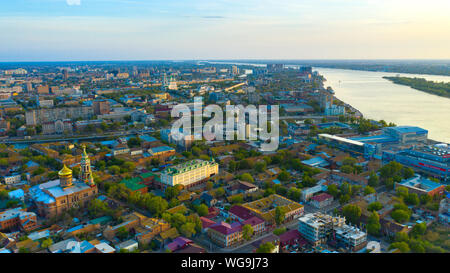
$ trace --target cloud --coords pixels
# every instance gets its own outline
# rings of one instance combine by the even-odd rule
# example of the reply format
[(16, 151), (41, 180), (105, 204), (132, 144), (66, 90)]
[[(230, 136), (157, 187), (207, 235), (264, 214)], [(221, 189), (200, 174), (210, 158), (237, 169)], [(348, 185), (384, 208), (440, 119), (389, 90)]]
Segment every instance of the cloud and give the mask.
[(78, 6), (81, 5), (81, 0), (66, 0), (67, 4), (71, 6), (76, 5)]

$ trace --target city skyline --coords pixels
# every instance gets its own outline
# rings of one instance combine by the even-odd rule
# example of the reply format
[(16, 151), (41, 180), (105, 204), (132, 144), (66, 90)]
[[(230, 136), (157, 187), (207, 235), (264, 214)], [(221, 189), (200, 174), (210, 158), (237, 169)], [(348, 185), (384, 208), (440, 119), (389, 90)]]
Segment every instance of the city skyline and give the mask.
[(450, 59), (450, 34), (450, 21), (446, 13), (450, 5), (449, 1), (437, 0), (427, 2), (419, 1), (408, 1), (407, 7), (404, 1), (353, 1), (331, 0), (309, 1), (237, 1), (229, 0), (209, 2), (201, 0), (188, 3), (180, 1), (165, 1), (117, 0), (45, 0), (39, 1), (19, 0), (0, 4), (0, 29), (4, 39), (0, 46), (0, 61), (78, 61), (133, 60), (254, 59)]

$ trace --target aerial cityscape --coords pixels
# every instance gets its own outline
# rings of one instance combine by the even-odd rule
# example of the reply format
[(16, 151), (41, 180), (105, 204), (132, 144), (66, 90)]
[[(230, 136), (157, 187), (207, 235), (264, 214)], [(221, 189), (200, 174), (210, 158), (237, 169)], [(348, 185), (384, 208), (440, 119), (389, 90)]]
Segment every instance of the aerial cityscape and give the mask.
[[(151, 22), (158, 22), (166, 31), (145, 56), (143, 47), (135, 50), (136, 44), (149, 42), (144, 37), (134, 39), (150, 21), (144, 21), (129, 33), (118, 27), (116, 44), (97, 17), (118, 19), (111, 25), (137, 23), (145, 10), (176, 9), (172, 4), (125, 1), (82, 1), (41, 1), (40, 8), (32, 0), (0, 4), (3, 24), (0, 28), (5, 35), (0, 50), (0, 253), (161, 253), (172, 254), (218, 253), (222, 255), (236, 253), (323, 253), (450, 253), (450, 45), (450, 19), (440, 17), (442, 11), (436, 11), (435, 21), (445, 20), (447, 38), (444, 50), (430, 49), (435, 55), (422, 55), (419, 46), (396, 58), (395, 48), (389, 53), (374, 50), (365, 57), (361, 51), (324, 52), (325, 59), (318, 56), (321, 47), (297, 55), (288, 53), (289, 47), (280, 44), (280, 54), (273, 54), (274, 41), (246, 40), (238, 29), (229, 32), (219, 25), (234, 15), (233, 10), (219, 0), (216, 5), (202, 1), (173, 10), (174, 26), (186, 20), (186, 26), (179, 26), (183, 32), (192, 27), (192, 38), (167, 26), (169, 19), (155, 15)], [(295, 15), (288, 9), (321, 7), (327, 15), (333, 7), (323, 7), (328, 1), (287, 1), (285, 9), (275, 8), (267, 20), (267, 34), (278, 38), (276, 17), (286, 15), (280, 25), (290, 25)], [(228, 38), (236, 30), (235, 42), (243, 44), (241, 53), (234, 44), (228, 50), (208, 40), (204, 46), (194, 41), (202, 31), (200, 20), (211, 23), (210, 32), (221, 31)], [(251, 0), (239, 11), (248, 10), (251, 29), (257, 14), (263, 18), (271, 7), (250, 9)], [(420, 23), (422, 19), (413, 20), (416, 11), (425, 5), (411, 0), (411, 6), (399, 19)], [(86, 21), (80, 23), (80, 34), (69, 21), (86, 16)], [(367, 3), (367, 9), (381, 9), (387, 2)], [(53, 18), (68, 22), (57, 27), (51, 24)], [(186, 6), (193, 7), (188, 16), (181, 18)], [(155, 37), (164, 32), (160, 29), (147, 32)], [(50, 38), (41, 46), (39, 35)], [(45, 10), (45, 16), (39, 15), (33, 8)], [(445, 1), (431, 1), (449, 7)], [(180, 35), (179, 45), (175, 39), (171, 35)], [(39, 27), (34, 25), (35, 20), (42, 20)], [(55, 48), (67, 42), (67, 48)], [(306, 17), (309, 25), (316, 20)], [(217, 33), (204, 39), (215, 39)]]

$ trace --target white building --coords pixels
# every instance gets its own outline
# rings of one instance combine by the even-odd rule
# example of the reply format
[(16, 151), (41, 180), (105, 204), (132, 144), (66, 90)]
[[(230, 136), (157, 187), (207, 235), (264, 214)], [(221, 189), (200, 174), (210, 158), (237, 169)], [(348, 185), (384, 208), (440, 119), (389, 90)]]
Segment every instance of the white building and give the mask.
[(7, 186), (8, 185), (19, 183), (21, 182), (21, 175), (19, 174), (15, 174), (17, 175), (5, 176), (4, 177), (4, 182)]

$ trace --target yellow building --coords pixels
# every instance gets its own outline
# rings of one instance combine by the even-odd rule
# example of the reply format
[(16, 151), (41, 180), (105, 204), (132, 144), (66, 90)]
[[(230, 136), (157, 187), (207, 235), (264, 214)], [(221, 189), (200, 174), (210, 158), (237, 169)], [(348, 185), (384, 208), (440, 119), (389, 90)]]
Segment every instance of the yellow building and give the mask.
[(209, 161), (197, 160), (198, 159), (181, 164), (177, 165), (173, 167), (166, 168), (161, 174), (161, 182), (163, 187), (174, 186), (179, 184), (187, 188), (195, 186), (205, 181), (212, 176), (219, 173), (219, 164), (213, 160)]

